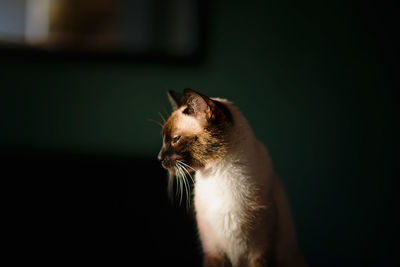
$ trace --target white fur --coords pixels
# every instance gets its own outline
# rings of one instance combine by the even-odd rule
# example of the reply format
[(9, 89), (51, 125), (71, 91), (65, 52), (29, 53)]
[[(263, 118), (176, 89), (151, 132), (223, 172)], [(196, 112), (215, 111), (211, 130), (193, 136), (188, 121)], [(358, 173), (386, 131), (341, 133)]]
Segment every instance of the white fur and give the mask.
[[(225, 104), (233, 115), (234, 127), (230, 142), (231, 146), (228, 154), (225, 158), (198, 171), (195, 176), (195, 208), (200, 238), (202, 242), (204, 252), (209, 255), (226, 255), (234, 266), (248, 266), (252, 260), (262, 256), (264, 252), (273, 246), (280, 246), (283, 248), (275, 248), (277, 261), (294, 267), (286, 257), (291, 257), (301, 255), (297, 247), (294, 229), (287, 200), (280, 182), (274, 173), (271, 161), (267, 151), (261, 143), (256, 140), (249, 125), (244, 117), (234, 105), (227, 100), (216, 99)], [(276, 235), (277, 243), (271, 243), (271, 233)], [(252, 213), (248, 210), (254, 211), (255, 217), (251, 217)], [(277, 223), (278, 227), (274, 228)]]

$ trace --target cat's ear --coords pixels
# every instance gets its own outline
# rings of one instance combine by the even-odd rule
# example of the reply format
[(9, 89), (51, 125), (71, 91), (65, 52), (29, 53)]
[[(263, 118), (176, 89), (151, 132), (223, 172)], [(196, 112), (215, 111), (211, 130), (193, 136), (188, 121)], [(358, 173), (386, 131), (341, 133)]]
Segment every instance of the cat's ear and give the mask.
[(184, 110), (184, 113), (195, 116), (199, 119), (207, 121), (216, 120), (217, 108), (216, 103), (208, 97), (188, 88), (186, 88), (183, 93), (186, 106), (187, 104), (187, 109)]
[(185, 103), (185, 100), (184, 95), (178, 92), (172, 90), (168, 90), (167, 93), (168, 97), (174, 111), (175, 110), (179, 108), (179, 107)]

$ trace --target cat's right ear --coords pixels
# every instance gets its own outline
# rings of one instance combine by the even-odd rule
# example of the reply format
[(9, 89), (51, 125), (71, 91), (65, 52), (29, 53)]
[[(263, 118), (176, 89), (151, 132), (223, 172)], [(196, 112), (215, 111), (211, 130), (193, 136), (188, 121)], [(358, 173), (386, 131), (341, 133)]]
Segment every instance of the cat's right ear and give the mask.
[(183, 105), (185, 101), (184, 96), (184, 95), (178, 92), (172, 90), (168, 90), (167, 93), (168, 97), (173, 109), (174, 110), (178, 109), (181, 105)]

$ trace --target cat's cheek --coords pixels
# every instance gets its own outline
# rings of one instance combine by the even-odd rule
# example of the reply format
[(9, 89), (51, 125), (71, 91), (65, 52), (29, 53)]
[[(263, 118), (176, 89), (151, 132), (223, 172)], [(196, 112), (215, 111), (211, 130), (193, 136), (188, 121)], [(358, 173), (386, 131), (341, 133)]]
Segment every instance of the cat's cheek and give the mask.
[(200, 169), (204, 168), (205, 164), (205, 162), (203, 162), (200, 158), (196, 158), (195, 157), (191, 158), (190, 162), (190, 166), (191, 166), (195, 169), (197, 170)]

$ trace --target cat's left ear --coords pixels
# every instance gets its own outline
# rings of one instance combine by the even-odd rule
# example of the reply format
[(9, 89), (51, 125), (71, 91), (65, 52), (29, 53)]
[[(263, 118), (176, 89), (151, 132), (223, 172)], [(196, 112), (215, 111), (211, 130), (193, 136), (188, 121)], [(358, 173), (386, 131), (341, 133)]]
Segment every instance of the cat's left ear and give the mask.
[(182, 105), (183, 105), (185, 101), (184, 96), (184, 95), (178, 92), (172, 90), (168, 90), (167, 94), (170, 102), (172, 106), (173, 110), (179, 109), (178, 108)]
[(224, 113), (218, 105), (218, 104), (208, 97), (197, 92), (191, 89), (187, 88), (188, 89), (184, 89), (184, 94), (185, 104), (187, 105), (187, 109), (184, 110), (184, 113), (191, 115), (193, 115), (199, 119), (205, 121), (203, 122), (208, 122), (212, 121), (217, 122), (224, 122), (227, 118)]

